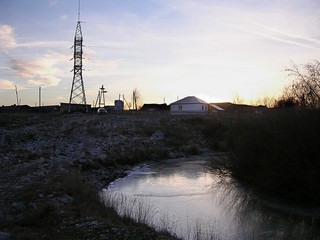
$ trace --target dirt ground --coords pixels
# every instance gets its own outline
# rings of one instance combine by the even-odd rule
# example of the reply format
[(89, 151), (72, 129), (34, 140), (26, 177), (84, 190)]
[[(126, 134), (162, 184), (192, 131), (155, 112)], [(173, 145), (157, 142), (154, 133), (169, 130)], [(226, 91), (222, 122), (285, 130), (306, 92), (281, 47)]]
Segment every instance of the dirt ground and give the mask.
[[(185, 132), (180, 121), (169, 116), (151, 115), (101, 115), (76, 113), (72, 114), (52, 113), (16, 113), (0, 113), (0, 149), (1, 160), (0, 183), (0, 239), (176, 239), (166, 233), (159, 233), (143, 225), (135, 223), (128, 219), (121, 218), (111, 209), (107, 209), (100, 201), (98, 192), (115, 179), (126, 175), (126, 171), (134, 165), (148, 161), (152, 161), (202, 152), (206, 147), (201, 135), (193, 131), (178, 137), (177, 131)], [(173, 132), (171, 126), (176, 126)]]

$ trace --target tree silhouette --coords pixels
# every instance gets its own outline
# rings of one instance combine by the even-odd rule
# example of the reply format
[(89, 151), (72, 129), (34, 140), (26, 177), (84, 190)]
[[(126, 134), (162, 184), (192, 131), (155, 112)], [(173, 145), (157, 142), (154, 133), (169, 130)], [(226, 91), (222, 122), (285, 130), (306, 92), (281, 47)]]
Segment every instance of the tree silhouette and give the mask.
[(285, 102), (290, 102), (295, 105), (298, 106), (313, 109), (320, 109), (320, 62), (316, 60), (303, 65), (299, 65), (293, 64), (291, 68), (286, 68), (285, 71), (287, 71), (289, 77), (293, 79), (292, 84), (286, 87), (283, 93), (283, 95), (280, 101)]

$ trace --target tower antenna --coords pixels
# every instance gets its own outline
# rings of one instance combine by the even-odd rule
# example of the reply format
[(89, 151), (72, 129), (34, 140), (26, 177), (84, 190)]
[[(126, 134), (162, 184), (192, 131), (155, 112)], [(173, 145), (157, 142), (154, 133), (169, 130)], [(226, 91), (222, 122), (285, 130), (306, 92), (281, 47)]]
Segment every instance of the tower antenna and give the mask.
[(78, 2), (78, 23), (80, 20), (80, 0)]
[(86, 99), (84, 86), (82, 74), (83, 69), (82, 68), (82, 59), (83, 49), (82, 51), (83, 43), (83, 39), (80, 20), (80, 0), (79, 1), (78, 15), (78, 19), (74, 40), (74, 46), (73, 44), (74, 53), (73, 58), (74, 62), (73, 71), (73, 79), (71, 91), (70, 96), (68, 112), (72, 112), (71, 111), (72, 104), (82, 104), (84, 107), (85, 112), (88, 112), (88, 108), (86, 103)]
[(98, 93), (97, 99), (95, 105), (96, 108), (98, 104), (99, 109), (101, 107), (105, 107), (105, 95), (103, 94), (107, 93), (107, 92), (104, 87), (103, 84)]

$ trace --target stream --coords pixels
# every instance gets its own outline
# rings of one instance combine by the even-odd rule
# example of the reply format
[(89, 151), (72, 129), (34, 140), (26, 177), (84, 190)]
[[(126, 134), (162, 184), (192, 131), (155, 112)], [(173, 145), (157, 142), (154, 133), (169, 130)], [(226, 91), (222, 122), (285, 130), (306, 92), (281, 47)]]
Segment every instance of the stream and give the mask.
[(165, 230), (182, 239), (224, 239), (228, 240), (243, 239), (320, 239), (320, 209), (309, 209), (286, 205), (278, 200), (270, 199), (264, 199), (251, 193), (247, 189), (243, 188), (228, 176), (223, 176), (212, 167), (215, 156), (197, 156), (197, 157), (173, 159), (150, 164), (133, 169), (125, 178), (118, 179), (101, 192), (106, 204), (115, 208), (119, 215), (132, 218), (138, 222), (143, 222), (160, 231)]

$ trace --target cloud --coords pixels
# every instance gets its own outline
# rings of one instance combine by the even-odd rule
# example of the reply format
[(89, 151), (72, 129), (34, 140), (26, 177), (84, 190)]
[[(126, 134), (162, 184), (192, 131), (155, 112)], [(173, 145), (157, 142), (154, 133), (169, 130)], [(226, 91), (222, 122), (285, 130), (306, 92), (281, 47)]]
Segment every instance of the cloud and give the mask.
[(37, 76), (27, 80), (28, 84), (39, 86), (57, 86), (60, 81), (60, 79), (56, 77), (52, 76)]
[(60, 15), (60, 20), (67, 20), (69, 18), (68, 15), (62, 15), (61, 17)]
[(60, 41), (34, 41), (32, 42), (22, 43), (15, 45), (18, 47), (27, 47), (31, 48), (42, 47), (63, 47), (65, 48), (70, 45), (70, 42)]
[(313, 39), (308, 37), (300, 36), (288, 33), (275, 29), (270, 28), (259, 24), (259, 30), (251, 30), (252, 32), (272, 40), (279, 42), (297, 46), (313, 49), (319, 51), (320, 51), (320, 41), (316, 39)]
[(14, 28), (8, 25), (0, 25), (0, 41), (1, 45), (0, 48), (4, 50), (6, 53), (10, 50), (15, 48), (17, 45), (15, 39), (13, 35), (14, 31)]
[[(201, 1), (185, 0), (176, 0), (170, 2), (171, 8), (180, 13), (187, 18), (188, 25), (190, 29), (195, 28), (201, 35), (201, 32), (208, 33), (213, 33), (216, 38), (212, 40), (217, 43), (215, 39), (222, 37), (224, 41), (221, 45), (224, 46), (225, 41), (242, 38), (249, 46), (262, 39), (261, 44), (264, 39), (270, 39), (280, 43), (284, 43), (296, 46), (319, 50), (320, 40), (314, 37), (319, 35), (315, 22), (319, 22), (320, 18), (316, 6), (316, 1), (310, 1), (306, 4), (300, 5), (299, 1), (290, 1), (284, 0), (280, 3), (276, 1), (258, 1), (252, 4), (252, 1), (243, 1), (240, 5), (234, 2), (224, 1), (217, 3), (205, 0)], [(245, 31), (234, 31), (236, 30), (247, 30)]]
[(0, 79), (0, 89), (4, 90), (5, 89), (14, 89), (15, 87), (15, 86), (14, 82), (8, 80), (2, 79)]
[(48, 53), (43, 56), (33, 60), (11, 60), (11, 69), (15, 71), (17, 76), (23, 78), (27, 80), (28, 84), (39, 86), (57, 86), (61, 80), (59, 77), (61, 74), (60, 70), (57, 66), (66, 58), (56, 53)]
[(114, 61), (109, 60), (105, 60), (99, 59), (96, 57), (92, 57), (92, 59), (90, 59), (86, 62), (84, 68), (85, 66), (86, 76), (96, 77), (99, 76), (113, 75), (117, 73), (119, 69), (118, 66), (119, 68), (120, 59), (119, 61), (113, 60)]
[(6, 53), (10, 52), (9, 51), (9, 50), (14, 49), (18, 47), (39, 48), (40, 47), (56, 47), (67, 48), (70, 44), (70, 42), (62, 41), (36, 41), (21, 43), (17, 43), (15, 38), (14, 35), (14, 29), (12, 26), (8, 25), (0, 25), (0, 49), (1, 49)]
[(48, 3), (49, 7), (54, 7), (58, 5), (60, 1), (58, 0), (49, 0)]
[(65, 100), (67, 98), (64, 96), (58, 96), (55, 98), (59, 101)]

